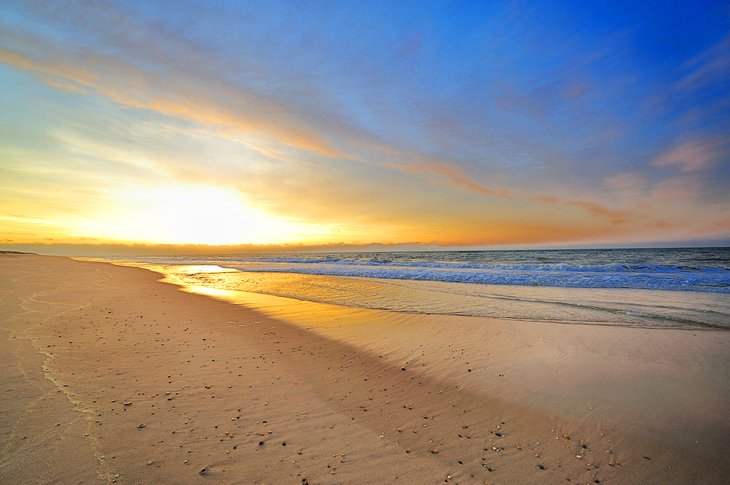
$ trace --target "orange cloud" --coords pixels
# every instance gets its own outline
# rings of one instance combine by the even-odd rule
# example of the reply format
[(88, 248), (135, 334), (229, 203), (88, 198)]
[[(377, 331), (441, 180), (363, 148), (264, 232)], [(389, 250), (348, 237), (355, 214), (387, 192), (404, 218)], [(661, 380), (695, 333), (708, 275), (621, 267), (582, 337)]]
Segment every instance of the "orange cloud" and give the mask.
[(697, 232), (701, 235), (709, 235), (713, 236), (717, 234), (730, 234), (730, 217), (725, 217), (713, 222), (709, 224), (701, 226)]
[(424, 161), (419, 163), (393, 164), (389, 164), (388, 166), (407, 173), (418, 174), (435, 175), (438, 181), (446, 181), (449, 186), (459, 188), (478, 193), (491, 197), (506, 199), (510, 199), (515, 196), (511, 190), (504, 188), (495, 189), (486, 187), (475, 181), (468, 175), (457, 165), (452, 165), (442, 162), (428, 162)]
[(610, 209), (596, 202), (580, 200), (565, 199), (549, 195), (537, 195), (528, 197), (531, 201), (554, 205), (561, 205), (575, 207), (582, 209), (593, 215), (610, 219), (612, 224), (620, 224), (626, 222), (628, 217), (628, 212)]
[(615, 225), (625, 223), (629, 218), (629, 212), (612, 209), (593, 201), (570, 199), (566, 199), (550, 195), (525, 195), (516, 190), (508, 188), (489, 188), (477, 182), (467, 174), (457, 165), (440, 162), (431, 162), (423, 161), (419, 163), (414, 163), (402, 165), (391, 165), (396, 169), (410, 173), (436, 175), (440, 181), (445, 181), (452, 187), (465, 190), (494, 198), (510, 200), (517, 200), (522, 199), (555, 206), (567, 206), (579, 208), (592, 215), (609, 219), (611, 223)]
[(697, 199), (701, 191), (701, 185), (696, 177), (686, 175), (664, 179), (653, 186), (650, 196), (658, 202), (677, 201), (688, 201)]
[(0, 61), (14, 68), (34, 74), (53, 87), (69, 91), (80, 86), (90, 89), (122, 106), (153, 111), (160, 114), (198, 123), (202, 125), (234, 128), (245, 133), (260, 135), (274, 138), (282, 144), (331, 157), (344, 155), (319, 134), (287, 120), (292, 116), (285, 107), (265, 101), (231, 86), (219, 86), (215, 93), (222, 101), (215, 101), (191, 88), (140, 70), (128, 64), (89, 54), (85, 55), (86, 68), (62, 60), (62, 54), (51, 53), (55, 60), (37, 59), (16, 51), (0, 49)]
[(604, 178), (603, 182), (607, 188), (611, 190), (620, 200), (631, 200), (641, 196), (644, 192), (646, 184), (645, 177), (639, 173), (629, 172), (624, 172)]

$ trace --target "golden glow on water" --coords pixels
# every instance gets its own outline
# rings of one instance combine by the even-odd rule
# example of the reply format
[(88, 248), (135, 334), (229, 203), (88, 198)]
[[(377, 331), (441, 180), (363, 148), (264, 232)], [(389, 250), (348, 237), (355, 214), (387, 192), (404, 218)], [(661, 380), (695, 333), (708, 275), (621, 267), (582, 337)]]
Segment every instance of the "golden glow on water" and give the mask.
[(122, 266), (141, 267), (163, 275), (162, 281), (180, 286), (185, 291), (204, 295), (249, 307), (273, 317), (294, 318), (310, 326), (328, 316), (328, 321), (341, 324), (352, 316), (375, 311), (398, 315), (410, 314), (471, 317), (517, 321), (570, 324), (685, 329), (726, 329), (730, 308), (725, 294), (630, 289), (572, 288), (495, 285), (428, 281), (395, 280), (286, 273), (244, 272), (215, 265), (152, 264), (117, 260), (109, 262)]
[(201, 286), (186, 286), (182, 289), (191, 293), (199, 294), (229, 301), (236, 301), (236, 292), (229, 290), (220, 289), (216, 288)]
[[(114, 262), (119, 265), (145, 268), (163, 274), (162, 282), (178, 285), (185, 292), (206, 296), (231, 303), (244, 306), (268, 317), (285, 319), (290, 322), (309, 327), (324, 327), (365, 321), (373, 322), (372, 316), (377, 314), (381, 320), (388, 312), (306, 301), (294, 298), (223, 288), (227, 287), (236, 288), (238, 281), (237, 276), (242, 275), (238, 271), (211, 265), (185, 265), (181, 266), (161, 265), (128, 262), (122, 263)], [(385, 320), (389, 321), (399, 318), (397, 313), (392, 313)], [(196, 277), (203, 277), (202, 284), (196, 284)], [(368, 314), (371, 318), (363, 318), (363, 314)], [(210, 279), (204, 275), (211, 275)]]
[(187, 274), (210, 273), (224, 273), (237, 272), (237, 270), (229, 268), (224, 268), (217, 265), (188, 265), (179, 267), (179, 273)]

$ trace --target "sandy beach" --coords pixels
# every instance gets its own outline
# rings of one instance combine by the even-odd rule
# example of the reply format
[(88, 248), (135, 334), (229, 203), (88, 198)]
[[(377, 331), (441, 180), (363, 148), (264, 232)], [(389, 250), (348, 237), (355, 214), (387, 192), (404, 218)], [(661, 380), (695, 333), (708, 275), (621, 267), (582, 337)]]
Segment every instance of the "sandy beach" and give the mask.
[(730, 332), (717, 330), (668, 330), (582, 325), (565, 325), (471, 317), (420, 315), (340, 307), (282, 298), (221, 292), (204, 295), (159, 281), (161, 275), (147, 270), (58, 257), (0, 254), (0, 365), (2, 369), (0, 483), (260, 483), (264, 484), (463, 483), (727, 483), (730, 478)]

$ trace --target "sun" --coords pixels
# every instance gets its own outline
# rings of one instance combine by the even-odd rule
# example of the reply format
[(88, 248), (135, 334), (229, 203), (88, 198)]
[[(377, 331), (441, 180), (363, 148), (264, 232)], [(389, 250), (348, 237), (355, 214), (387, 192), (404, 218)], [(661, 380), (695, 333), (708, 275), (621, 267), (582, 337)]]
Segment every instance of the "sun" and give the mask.
[(291, 218), (276, 215), (250, 205), (243, 195), (229, 188), (200, 185), (176, 185), (172, 186), (146, 186), (109, 190), (104, 196), (99, 209), (91, 216), (75, 224), (74, 232), (83, 237), (122, 241), (144, 242), (162, 244), (197, 244), (218, 245), (241, 244), (274, 244), (317, 241), (336, 231), (332, 226), (308, 223)]

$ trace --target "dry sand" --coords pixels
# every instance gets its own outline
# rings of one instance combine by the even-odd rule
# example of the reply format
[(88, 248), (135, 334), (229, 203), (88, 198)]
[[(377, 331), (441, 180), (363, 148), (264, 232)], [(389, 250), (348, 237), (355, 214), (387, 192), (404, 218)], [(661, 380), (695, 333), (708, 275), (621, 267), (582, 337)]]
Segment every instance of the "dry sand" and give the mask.
[(0, 254), (0, 375), (2, 380), (0, 482), (9, 483), (310, 483), (729, 483), (727, 452), (730, 436), (730, 332), (659, 330), (499, 321), (473, 318), (412, 315), (350, 309), (253, 295), (219, 294), (218, 298), (248, 301), (247, 307), (191, 293), (157, 281), (161, 276), (146, 270), (59, 258)]

